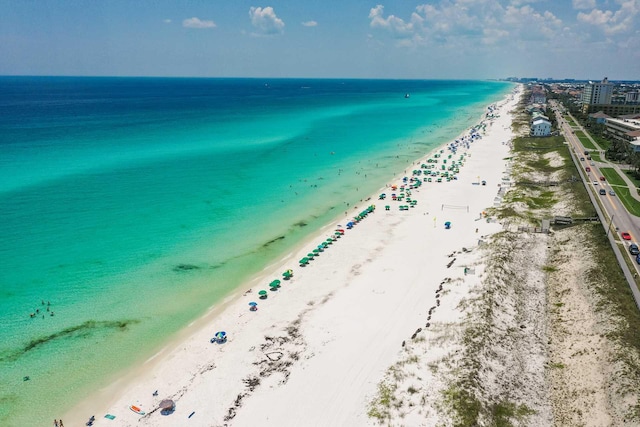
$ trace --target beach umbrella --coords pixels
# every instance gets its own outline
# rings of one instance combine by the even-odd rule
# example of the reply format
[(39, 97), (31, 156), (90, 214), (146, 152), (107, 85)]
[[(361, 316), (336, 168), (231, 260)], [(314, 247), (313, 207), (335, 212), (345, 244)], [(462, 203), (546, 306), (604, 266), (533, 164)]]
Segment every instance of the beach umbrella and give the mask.
[(251, 301), (253, 302), (249, 302), (248, 305), (254, 307), (252, 306), (257, 306), (258, 304), (257, 302)]
[(293, 271), (290, 269), (282, 273), (284, 279), (288, 279), (292, 277), (293, 275)]
[(326, 243), (331, 244), (332, 244), (334, 240), (331, 238), (327, 238), (326, 241)]
[(261, 298), (267, 298), (267, 292), (266, 290), (262, 290), (258, 292), (258, 294), (260, 297)]
[(308, 260), (309, 261), (313, 259), (316, 255), (319, 255), (316, 253), (311, 252), (307, 254)]
[(276, 288), (280, 286), (281, 281), (276, 279), (277, 280), (274, 280), (268, 285), (272, 288)]

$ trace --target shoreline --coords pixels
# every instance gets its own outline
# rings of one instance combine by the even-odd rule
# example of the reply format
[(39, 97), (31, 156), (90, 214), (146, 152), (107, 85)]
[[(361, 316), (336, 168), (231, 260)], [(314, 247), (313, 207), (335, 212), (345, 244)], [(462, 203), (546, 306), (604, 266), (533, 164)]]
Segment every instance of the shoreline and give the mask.
[[(394, 203), (376, 200), (375, 194), (350, 210), (355, 213), (363, 209), (362, 204), (375, 204), (377, 208), (375, 212), (340, 238), (317, 259), (305, 268), (298, 267), (296, 256), (304, 256), (313, 241), (317, 241), (340, 222), (352, 216), (347, 215), (328, 224), (286, 256), (270, 264), (255, 277), (226, 297), (221, 303), (214, 305), (202, 316), (187, 326), (157, 352), (142, 363), (128, 369), (115, 381), (70, 410), (64, 417), (69, 425), (81, 425), (91, 414), (96, 416), (96, 425), (173, 425), (193, 411), (184, 408), (189, 404), (197, 413), (189, 421), (192, 426), (204, 421), (205, 403), (198, 400), (196, 389), (211, 391), (205, 383), (205, 376), (215, 384), (230, 382), (224, 391), (214, 391), (216, 403), (215, 418), (207, 418), (208, 425), (214, 422), (222, 423), (226, 409), (236, 397), (238, 390), (243, 391), (242, 375), (250, 371), (254, 363), (240, 363), (228, 354), (232, 353), (252, 359), (255, 354), (255, 348), (268, 323), (285, 326), (297, 321), (304, 323), (302, 319), (309, 313), (313, 313), (317, 307), (325, 308), (328, 301), (335, 302), (334, 293), (350, 293), (348, 283), (353, 283), (359, 275), (349, 276), (350, 270), (337, 273), (324, 260), (334, 261), (336, 270), (342, 269), (340, 249), (348, 238), (359, 239), (356, 247), (362, 249), (361, 243), (380, 244), (374, 240), (367, 240), (381, 231), (374, 226), (385, 226), (379, 222), (385, 218), (384, 204), (389, 203), (395, 208), (388, 217), (394, 221), (389, 227), (410, 222), (407, 218), (419, 211), (425, 216), (432, 212), (426, 224), (440, 231), (443, 214), (436, 210), (440, 204), (447, 204), (447, 191), (440, 195), (440, 200), (422, 201), (424, 193), (433, 193), (432, 188), (443, 188), (455, 184), (460, 184), (460, 180), (449, 183), (425, 183), (413, 193), (420, 201), (416, 208), (403, 217)], [(281, 279), (280, 272), (288, 268), (294, 269), (294, 277), (289, 281), (284, 281), (280, 290), (270, 294), (266, 301), (260, 301), (258, 313), (248, 312), (244, 296), (248, 298), (247, 289), (253, 289), (252, 298), (256, 298), (255, 289), (261, 282), (265, 290), (270, 279)], [(142, 418), (128, 410), (128, 405), (137, 404), (149, 411), (162, 399), (171, 395), (179, 406), (175, 413), (165, 417), (154, 412)], [(217, 326), (230, 332), (230, 336), (226, 344), (218, 346), (207, 342)], [(508, 111), (503, 111), (509, 104), (508, 100), (514, 96), (513, 92), (492, 105), (498, 105), (502, 116), (508, 115)], [(411, 164), (420, 163), (449, 145), (447, 142)], [(239, 374), (235, 380), (224, 379), (224, 373), (230, 371)], [(360, 262), (360, 267), (368, 261), (364, 251), (356, 257)], [(176, 369), (171, 364), (185, 365), (179, 375), (169, 374)], [(321, 272), (329, 276), (334, 275), (332, 283), (317, 277)], [(113, 421), (102, 418), (106, 412), (117, 416)], [(470, 153), (485, 141), (471, 143)], [(305, 352), (304, 345), (294, 344), (301, 354)], [(401, 172), (392, 182), (397, 182), (406, 174)], [(175, 396), (183, 387), (187, 387), (183, 395)], [(262, 391), (257, 391), (245, 399), (252, 399)], [(152, 392), (158, 388), (160, 395), (153, 398)], [(496, 123), (486, 118), (486, 113), (481, 122)], [(388, 244), (382, 244), (378, 252), (383, 252)], [(285, 313), (275, 313), (279, 309), (290, 309)], [(471, 242), (478, 239), (473, 234), (471, 239), (463, 239)], [(467, 173), (465, 164), (459, 175)], [(257, 388), (268, 389), (269, 385), (263, 384)], [(450, 216), (459, 216), (461, 212), (453, 212)], [(351, 296), (341, 301), (354, 301)], [(504, 159), (495, 159), (497, 163), (504, 163)], [(275, 327), (270, 329), (276, 332), (282, 329)], [(122, 391), (123, 396), (118, 396), (116, 391)], [(338, 285), (342, 280), (348, 285)], [(478, 212), (468, 212), (472, 216)], [(242, 335), (252, 335), (251, 339)], [(242, 421), (238, 418), (233, 423)]]

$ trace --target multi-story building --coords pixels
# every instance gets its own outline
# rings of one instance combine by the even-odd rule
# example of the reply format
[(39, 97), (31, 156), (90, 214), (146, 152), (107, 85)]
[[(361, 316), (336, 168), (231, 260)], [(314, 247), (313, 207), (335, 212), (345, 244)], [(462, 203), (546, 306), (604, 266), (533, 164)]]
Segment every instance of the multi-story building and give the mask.
[(545, 116), (540, 116), (533, 119), (531, 123), (531, 127), (530, 134), (532, 136), (549, 136), (551, 133), (551, 123)]
[(632, 92), (627, 92), (625, 95), (625, 103), (636, 103), (640, 102), (640, 92), (636, 91), (630, 91)]
[(607, 118), (605, 124), (607, 133), (615, 139), (631, 145), (633, 147), (633, 151), (640, 152), (640, 114), (634, 114), (636, 115), (623, 116), (619, 118)]
[(583, 105), (583, 113), (587, 114), (594, 113), (600, 111), (610, 116), (615, 117), (625, 115), (636, 114), (640, 113), (640, 104), (594, 104), (590, 105)]
[(608, 82), (608, 78), (606, 77), (599, 83), (595, 83), (589, 82), (589, 84), (585, 85), (584, 90), (582, 96), (582, 100), (583, 104), (610, 104), (613, 92), (613, 84)]

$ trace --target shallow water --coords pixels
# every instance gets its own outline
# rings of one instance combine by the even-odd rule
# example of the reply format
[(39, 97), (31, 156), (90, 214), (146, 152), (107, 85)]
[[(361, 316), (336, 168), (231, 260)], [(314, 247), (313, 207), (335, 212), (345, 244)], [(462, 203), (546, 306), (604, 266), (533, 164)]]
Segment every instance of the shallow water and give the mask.
[(55, 418), (82, 396), (120, 370), (152, 355), (166, 340), (267, 265), (281, 257), (319, 228), (348, 211), (419, 157), (460, 134), (479, 119), (486, 106), (504, 96), (513, 86), (499, 82), (323, 80), (82, 78), (0, 77), (0, 257), (4, 262), (0, 274), (0, 383), (7, 386), (0, 391), (0, 424), (12, 426), (40, 425)]

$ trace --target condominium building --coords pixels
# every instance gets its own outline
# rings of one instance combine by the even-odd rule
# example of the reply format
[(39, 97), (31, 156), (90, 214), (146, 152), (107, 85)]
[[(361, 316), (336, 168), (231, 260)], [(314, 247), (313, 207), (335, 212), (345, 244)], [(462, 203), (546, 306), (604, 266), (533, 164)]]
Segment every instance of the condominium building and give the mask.
[(613, 84), (608, 82), (608, 78), (606, 77), (599, 83), (595, 83), (589, 82), (589, 84), (585, 85), (584, 90), (582, 96), (582, 103), (587, 105), (596, 104), (610, 104), (613, 92)]

